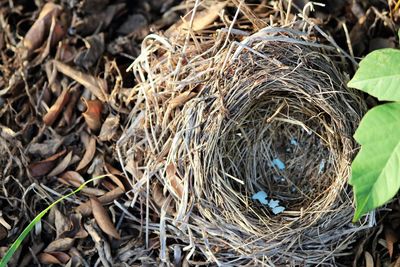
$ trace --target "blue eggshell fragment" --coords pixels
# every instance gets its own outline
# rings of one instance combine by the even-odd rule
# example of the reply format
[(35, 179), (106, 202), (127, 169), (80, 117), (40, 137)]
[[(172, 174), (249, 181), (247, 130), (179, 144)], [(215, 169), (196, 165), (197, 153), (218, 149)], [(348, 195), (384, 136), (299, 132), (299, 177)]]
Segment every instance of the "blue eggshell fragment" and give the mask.
[(285, 209), (285, 208), (281, 206), (278, 206), (274, 208), (273, 207), (272, 212), (276, 215), (283, 212)]
[(268, 204), (268, 206), (272, 209), (277, 208), (275, 207), (279, 206), (279, 200), (275, 200), (271, 199)]
[(267, 197), (268, 197), (266, 192), (262, 191), (258, 191), (260, 192), (255, 193), (252, 197), (253, 200), (257, 200), (261, 203), (265, 205), (268, 205), (269, 201), (268, 203)]
[(272, 164), (278, 168), (279, 170), (283, 170), (285, 169), (285, 165), (279, 158), (275, 158), (272, 162)]

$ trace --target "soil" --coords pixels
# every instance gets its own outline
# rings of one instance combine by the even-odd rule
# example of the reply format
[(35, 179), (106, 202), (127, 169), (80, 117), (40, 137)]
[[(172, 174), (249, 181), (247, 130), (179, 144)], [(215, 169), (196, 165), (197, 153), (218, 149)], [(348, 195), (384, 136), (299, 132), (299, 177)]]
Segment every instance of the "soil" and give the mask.
[[(140, 52), (142, 40), (150, 33), (162, 33), (179, 20), (194, 4), (182, 4), (177, 0), (157, 1), (62, 0), (54, 1), (1, 0), (0, 5), (0, 167), (0, 255), (1, 259), (7, 249), (33, 218), (57, 198), (70, 192), (86, 180), (105, 173), (112, 173), (113, 177), (90, 185), (82, 195), (69, 198), (52, 210), (33, 230), (11, 260), (9, 266), (35, 266), (53, 264), (73, 266), (124, 266), (155, 265), (158, 256), (145, 249), (142, 228), (136, 226), (144, 215), (122, 213), (131, 203), (122, 193), (131, 189), (120, 165), (115, 147), (129, 120), (130, 100), (133, 96), (129, 89), (135, 84), (135, 76), (126, 70)], [(290, 6), (293, 17), (305, 8), (307, 17), (332, 37), (343, 50), (358, 59), (379, 48), (398, 47), (399, 11), (395, 1), (367, 0), (332, 0), (311, 12), (307, 7), (308, 0), (280, 1), (246, 1), (250, 6), (262, 11), (266, 4), (287, 10)], [(354, 246), (353, 256), (340, 259), (342, 265), (365, 266), (370, 256), (378, 266), (387, 266), (399, 260), (400, 201), (396, 200), (377, 214), (378, 223), (364, 234)], [(370, 108), (378, 103), (374, 98), (366, 97)], [(158, 237), (150, 237), (150, 244), (157, 247)], [(233, 17), (235, 9), (229, 6), (226, 16)], [(85, 217), (78, 216), (74, 211), (78, 205)], [(12, 157), (2, 148), (3, 143), (7, 145)], [(109, 93), (109, 100), (104, 102), (104, 91)], [(105, 210), (101, 208), (100, 202), (107, 205)], [(322, 161), (318, 158), (315, 169)], [(349, 75), (353, 74), (354, 68), (349, 70)]]

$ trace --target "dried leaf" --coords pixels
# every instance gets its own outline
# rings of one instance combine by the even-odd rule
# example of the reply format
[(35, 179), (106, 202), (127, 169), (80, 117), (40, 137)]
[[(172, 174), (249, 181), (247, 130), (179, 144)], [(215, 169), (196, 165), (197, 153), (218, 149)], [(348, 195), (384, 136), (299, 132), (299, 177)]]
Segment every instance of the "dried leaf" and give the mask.
[(65, 111), (63, 114), (63, 116), (68, 126), (70, 126), (72, 123), (72, 119), (73, 113), (76, 107), (77, 102), (81, 94), (80, 90), (79, 89), (79, 83), (70, 90), (70, 99), (67, 105), (66, 106)]
[(394, 244), (398, 241), (398, 238), (396, 233), (389, 225), (385, 225), (384, 228), (384, 233), (387, 247), (390, 257), (394, 256), (393, 255)]
[(84, 39), (83, 40), (85, 44), (86, 48), (85, 50), (79, 52), (76, 56), (74, 60), (74, 63), (79, 66), (84, 67), (82, 68), (88, 69), (95, 64), (102, 55), (103, 54), (105, 49), (104, 38), (104, 33), (100, 33), (100, 34), (90, 36)]
[(74, 171), (68, 171), (59, 176), (63, 179), (61, 180), (65, 181), (67, 184), (72, 185), (78, 187), (83, 183), (86, 181), (84, 179), (78, 172)]
[(54, 222), (56, 230), (56, 237), (59, 238), (61, 234), (69, 228), (69, 222), (67, 218), (57, 209), (59, 208), (55, 208), (55, 217)]
[(101, 128), (101, 130), (99, 136), (99, 140), (104, 141), (109, 141), (113, 140), (116, 136), (120, 123), (120, 117), (119, 115), (115, 116), (111, 114), (106, 118), (106, 119)]
[(100, 129), (101, 125), (102, 102), (98, 100), (87, 100), (84, 98), (81, 100), (85, 103), (86, 107), (86, 111), (82, 114), (89, 128), (93, 131), (97, 131)]
[(30, 53), (41, 46), (45, 40), (51, 26), (52, 18), (58, 16), (61, 11), (61, 6), (51, 3), (46, 3), (43, 7), (40, 13), (38, 18), (31, 27), (25, 36), (23, 41), (23, 45), (27, 48)]
[(39, 260), (41, 264), (57, 264), (61, 265), (62, 263), (59, 259), (49, 253), (40, 253), (38, 256), (38, 260)]
[[(155, 204), (160, 208), (162, 207), (167, 200), (162, 191), (162, 189), (158, 182), (157, 182), (152, 185), (152, 197), (154, 201)], [(167, 208), (167, 212), (170, 214), (172, 214), (175, 212), (171, 201), (170, 204)]]
[[(107, 28), (117, 13), (121, 11), (126, 7), (125, 3), (118, 3), (114, 5), (109, 5), (103, 12), (99, 12), (95, 14), (89, 16), (85, 16), (84, 20), (79, 21), (77, 20), (75, 24), (71, 26), (80, 34), (84, 36), (89, 35), (95, 32), (96, 30), (101, 31)], [(101, 21), (101, 24), (98, 22)]]
[[(106, 204), (111, 202), (118, 198), (125, 193), (124, 192), (119, 186), (111, 191), (107, 192), (103, 195), (98, 198), (101, 204)], [(80, 213), (84, 216), (87, 216), (91, 214), (92, 212), (91, 202), (90, 201), (86, 201), (88, 202), (83, 203), (79, 206), (76, 209), (76, 211)]]
[(374, 267), (374, 261), (372, 256), (369, 252), (365, 251), (364, 256), (365, 254), (365, 264), (366, 262), (365, 266), (368, 267)]
[(60, 237), (81, 238), (85, 238), (89, 235), (88, 234), (83, 228), (81, 223), (82, 215), (78, 213), (76, 214), (72, 214), (70, 217), (70, 219), (72, 223), (72, 228), (68, 230), (63, 232), (60, 236)]
[(197, 93), (188, 91), (186, 91), (181, 94), (170, 100), (168, 104), (168, 108), (171, 109), (171, 110), (184, 104), (191, 99), (197, 95)]
[(74, 240), (75, 239), (66, 237), (67, 238), (63, 238), (57, 239), (50, 243), (44, 251), (47, 252), (64, 251), (68, 250), (72, 247), (74, 243)]
[(66, 153), (66, 150), (64, 150), (44, 160), (30, 164), (28, 167), (29, 171), (32, 176), (37, 177), (45, 175), (51, 171), (55, 165), (58, 158), (62, 156)]
[(121, 182), (119, 178), (112, 174), (108, 174), (108, 176), (106, 177), (108, 177), (119, 187), (125, 192), (126, 191), (125, 188), (124, 184)]
[(98, 78), (92, 76), (76, 70), (65, 64), (59, 61), (53, 61), (54, 64), (58, 71), (69, 77), (85, 87), (95, 96), (102, 102), (107, 102), (107, 86), (106, 82), (102, 79)]
[(4, 239), (8, 236), (8, 232), (6, 228), (4, 226), (0, 224), (0, 241)]
[(166, 167), (166, 175), (167, 179), (171, 185), (174, 190), (174, 193), (180, 198), (184, 197), (183, 196), (183, 190), (184, 192), (183, 184), (182, 180), (177, 176), (175, 164), (171, 163)]
[(86, 167), (92, 160), (95, 154), (96, 150), (96, 139), (93, 137), (91, 137), (86, 149), (85, 153), (82, 159), (79, 163), (76, 169), (76, 171), (78, 171)]
[[(191, 29), (194, 31), (199, 31), (204, 29), (218, 18), (219, 13), (226, 5), (228, 1), (223, 1), (218, 3), (217, 3), (211, 7), (202, 11), (196, 12)], [(187, 30), (190, 26), (190, 20), (192, 15), (192, 11), (186, 15), (183, 21), (180, 21), (176, 24), (172, 26), (166, 31), (166, 36), (170, 36), (183, 30)]]
[(68, 167), (71, 162), (72, 158), (72, 151), (70, 151), (64, 159), (47, 175), (50, 176), (55, 176), (63, 172)]
[(90, 200), (91, 201), (92, 211), (95, 219), (101, 230), (108, 234), (110, 236), (116, 239), (120, 239), (120, 236), (109, 216), (105, 209), (97, 198), (91, 197)]
[(44, 123), (48, 126), (51, 126), (57, 118), (68, 101), (69, 99), (69, 89), (67, 88), (65, 88), (59, 96), (56, 101), (51, 107), (43, 118)]

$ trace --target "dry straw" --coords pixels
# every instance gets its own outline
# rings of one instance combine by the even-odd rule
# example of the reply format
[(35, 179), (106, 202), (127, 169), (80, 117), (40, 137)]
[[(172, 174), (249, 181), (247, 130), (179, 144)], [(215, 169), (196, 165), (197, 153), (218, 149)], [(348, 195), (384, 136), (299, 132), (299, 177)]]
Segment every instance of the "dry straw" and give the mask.
[[(195, 35), (191, 32), (168, 38), (152, 34), (144, 40), (141, 54), (131, 67), (138, 82), (133, 89), (131, 98), (126, 101), (135, 103), (131, 114), (131, 123), (118, 143), (125, 172), (134, 177), (131, 206), (140, 212), (142, 218), (140, 222), (149, 248), (158, 248), (160, 261), (172, 264), (182, 260), (192, 264), (242, 265), (255, 266), (309, 265), (336, 266), (337, 257), (346, 255), (355, 239), (355, 234), (360, 228), (351, 224), (353, 210), (351, 192), (347, 185), (350, 164), (356, 148), (352, 136), (365, 107), (357, 96), (345, 87), (345, 79), (335, 65), (342, 59), (336, 48), (311, 41), (309, 35), (291, 28), (266, 27), (252, 34), (233, 28)], [(282, 214), (274, 215), (269, 207), (251, 199), (253, 195), (262, 190), (286, 208)], [(274, 165), (274, 160), (282, 161), (285, 167)]]

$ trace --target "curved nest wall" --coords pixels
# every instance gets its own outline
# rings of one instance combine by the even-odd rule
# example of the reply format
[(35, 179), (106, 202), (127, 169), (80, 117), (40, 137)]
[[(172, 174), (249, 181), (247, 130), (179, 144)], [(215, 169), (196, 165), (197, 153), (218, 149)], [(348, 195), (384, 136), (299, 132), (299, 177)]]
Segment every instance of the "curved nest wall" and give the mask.
[[(131, 96), (137, 101), (132, 113), (132, 122), (127, 133), (119, 143), (123, 145), (126, 167), (139, 171), (136, 195), (148, 208), (144, 225), (147, 239), (160, 238), (160, 260), (172, 263), (177, 250), (189, 261), (227, 265), (253, 264), (270, 266), (284, 264), (298, 265), (311, 264), (334, 265), (336, 255), (344, 255), (358, 228), (351, 225), (353, 207), (347, 184), (349, 169), (355, 147), (352, 135), (365, 108), (358, 96), (346, 88), (345, 81), (335, 64), (342, 59), (334, 48), (313, 42), (303, 33), (284, 28), (266, 28), (239, 41), (226, 40), (227, 35), (221, 32), (214, 36), (201, 35), (196, 40), (180, 37), (170, 40), (157, 36), (149, 36), (144, 44), (142, 53), (132, 66), (139, 83)], [(278, 201), (284, 212), (276, 212), (267, 200)], [(257, 193), (267, 195), (267, 199), (256, 200)]]

